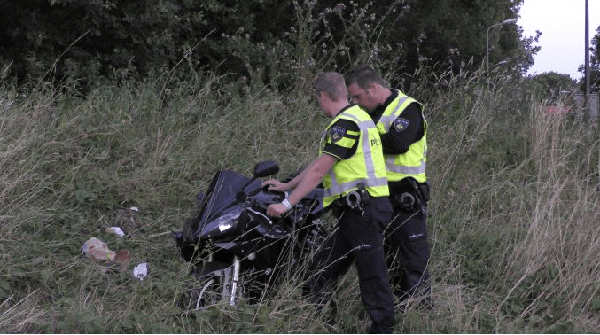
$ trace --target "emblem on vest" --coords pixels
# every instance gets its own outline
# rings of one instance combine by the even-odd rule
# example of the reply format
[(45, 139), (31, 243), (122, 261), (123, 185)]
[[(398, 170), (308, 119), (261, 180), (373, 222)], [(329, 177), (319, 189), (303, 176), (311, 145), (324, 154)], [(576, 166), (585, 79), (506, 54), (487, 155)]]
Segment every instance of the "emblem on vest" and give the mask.
[(397, 131), (399, 132), (405, 129), (409, 126), (409, 121), (406, 119), (400, 118), (398, 118), (394, 120), (393, 125), (396, 130)]
[(330, 129), (330, 136), (332, 143), (335, 143), (341, 139), (346, 133), (346, 129), (342, 127), (336, 126), (335, 126)]

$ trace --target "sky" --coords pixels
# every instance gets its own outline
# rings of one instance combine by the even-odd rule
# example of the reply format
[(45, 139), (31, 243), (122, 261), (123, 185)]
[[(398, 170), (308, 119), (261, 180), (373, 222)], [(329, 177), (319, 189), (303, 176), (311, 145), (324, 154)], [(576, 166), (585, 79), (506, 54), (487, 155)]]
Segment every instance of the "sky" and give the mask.
[[(520, 16), (516, 24), (523, 28), (523, 36), (535, 36), (536, 29), (542, 32), (537, 45), (543, 47), (534, 58), (534, 64), (527, 73), (531, 75), (552, 72), (570, 75), (572, 79), (579, 80), (583, 75), (577, 71), (579, 66), (585, 64), (585, 0), (525, 0), (519, 11)], [(600, 0), (588, 0), (588, 10), (589, 46), (592, 46), (591, 40), (596, 34), (596, 30), (600, 24)]]

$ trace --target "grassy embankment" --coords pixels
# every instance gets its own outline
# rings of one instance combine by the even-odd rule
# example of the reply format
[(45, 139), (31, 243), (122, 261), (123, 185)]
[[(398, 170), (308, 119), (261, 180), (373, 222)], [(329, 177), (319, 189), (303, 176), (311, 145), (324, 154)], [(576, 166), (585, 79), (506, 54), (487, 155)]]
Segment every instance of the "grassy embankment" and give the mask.
[[(95, 89), (83, 99), (40, 88), (22, 93), (5, 84), (0, 90), (0, 332), (128, 332), (310, 333), (327, 331), (321, 318), (298, 296), (298, 278), (288, 278), (272, 297), (257, 306), (217, 307), (187, 317), (174, 305), (185, 284), (194, 284), (168, 233), (194, 212), (196, 193), (206, 187), (216, 169), (228, 168), (248, 174), (255, 162), (273, 158), (282, 165), (281, 177), (308, 163), (314, 157), (321, 128), (326, 124), (309, 92), (281, 94), (259, 87), (237, 96), (216, 77), (206, 77), (167, 92), (156, 82)], [(428, 174), (433, 187), (428, 223), (433, 255), (430, 266), (436, 310), (429, 312), (410, 311), (397, 317), (396, 332), (441, 333), (600, 332), (600, 292), (599, 143), (597, 129), (578, 120), (542, 113), (542, 102), (522, 89), (520, 82), (496, 77), (489, 87), (478, 75), (453, 78), (447, 90), (420, 96), (418, 85), (410, 92), (426, 103), (429, 122)], [(339, 332), (365, 332), (369, 322), (361, 306), (356, 277), (351, 273), (343, 278), (338, 296), (340, 309)], [(132, 255), (127, 271), (105, 271), (106, 267), (84, 258), (79, 249), (93, 235), (105, 241), (112, 250), (128, 249)], [(120, 239), (104, 232), (104, 228), (118, 224), (118, 209), (138, 206), (136, 221), (129, 221), (131, 237)], [(141, 282), (131, 276), (131, 269), (139, 262), (149, 262), (149, 277)]]

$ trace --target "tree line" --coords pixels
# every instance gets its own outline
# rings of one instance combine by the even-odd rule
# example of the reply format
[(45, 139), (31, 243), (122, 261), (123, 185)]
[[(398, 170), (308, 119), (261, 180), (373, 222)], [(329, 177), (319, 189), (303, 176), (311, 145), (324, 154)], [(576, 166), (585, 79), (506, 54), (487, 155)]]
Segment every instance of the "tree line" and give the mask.
[(192, 71), (180, 71), (177, 76), (185, 76), (198, 70), (230, 75), (233, 81), (266, 83), (281, 88), (286, 88), (308, 71), (330, 69), (341, 71), (360, 62), (368, 62), (378, 66), (387, 73), (397, 74), (393, 78), (408, 78), (421, 68), (428, 67), (439, 74), (447, 71), (458, 72), (466, 68), (480, 66), (486, 59), (493, 66), (501, 62), (523, 75), (533, 63), (533, 57), (540, 47), (534, 45), (539, 36), (525, 36), (517, 24), (499, 24), (508, 19), (516, 19), (523, 0), (498, 1), (494, 0), (355, 0), (342, 3), (329, 0), (5, 0), (0, 3), (0, 12), (5, 14), (0, 23), (0, 63), (3, 77), (22, 82), (43, 77), (46, 81), (69, 80), (86, 85), (106, 80), (113, 82), (135, 77), (140, 78), (163, 74), (178, 66), (188, 66)]

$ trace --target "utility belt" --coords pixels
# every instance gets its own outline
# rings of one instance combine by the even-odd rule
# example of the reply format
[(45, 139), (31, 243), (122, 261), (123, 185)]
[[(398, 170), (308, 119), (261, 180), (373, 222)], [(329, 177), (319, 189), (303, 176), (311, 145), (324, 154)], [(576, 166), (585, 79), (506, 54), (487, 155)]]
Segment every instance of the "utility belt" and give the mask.
[(332, 202), (332, 211), (335, 216), (339, 216), (338, 213), (347, 210), (352, 210), (358, 212), (363, 212), (365, 207), (371, 203), (371, 197), (368, 191), (363, 183), (359, 183), (356, 190), (351, 191), (344, 196), (337, 199)]
[(400, 209), (406, 212), (412, 212), (422, 208), (427, 205), (427, 203), (430, 198), (430, 192), (429, 183), (418, 183), (414, 177), (406, 177), (398, 182), (389, 182), (390, 192), (390, 199), (394, 209)]

